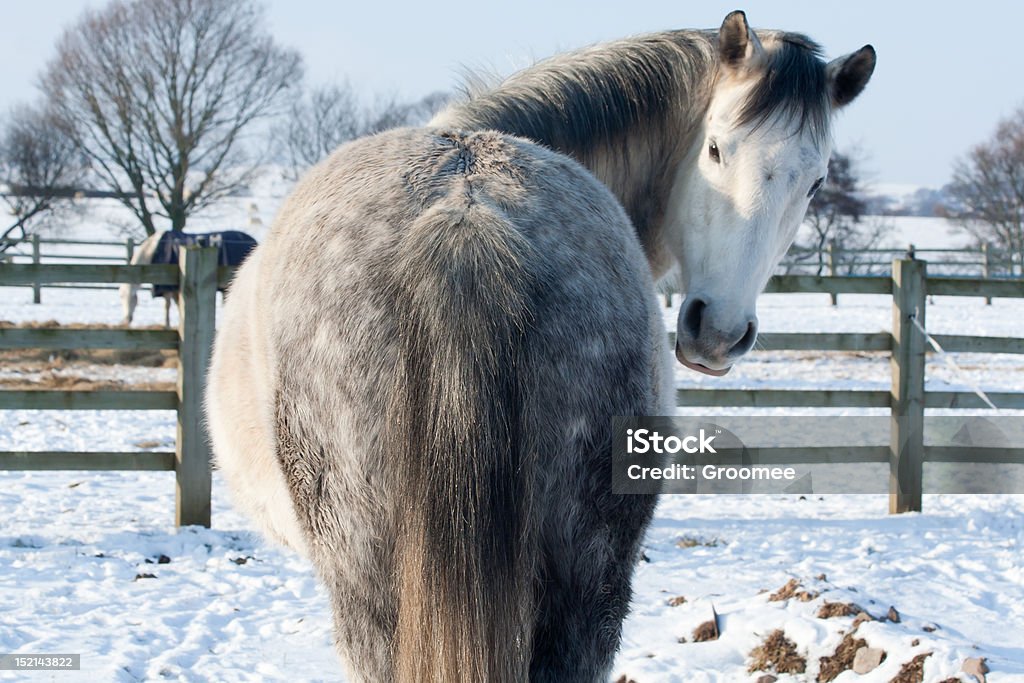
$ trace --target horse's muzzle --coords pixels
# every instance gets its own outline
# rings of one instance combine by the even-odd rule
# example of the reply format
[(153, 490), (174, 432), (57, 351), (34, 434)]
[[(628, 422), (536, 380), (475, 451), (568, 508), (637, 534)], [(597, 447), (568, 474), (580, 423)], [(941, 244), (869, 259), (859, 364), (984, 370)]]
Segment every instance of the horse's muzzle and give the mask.
[(726, 375), (732, 369), (732, 364), (721, 369), (713, 369), (700, 363), (691, 362), (686, 357), (678, 342), (677, 341), (675, 352), (676, 358), (681, 364), (690, 369), (705, 374), (718, 377)]
[(739, 324), (731, 323), (724, 325), (721, 315), (716, 316), (714, 306), (706, 302), (703, 298), (696, 296), (685, 301), (679, 315), (676, 339), (676, 356), (680, 363), (690, 369), (713, 376), (722, 376), (728, 373), (734, 361), (749, 351), (755, 343), (758, 329), (757, 318), (752, 316)]

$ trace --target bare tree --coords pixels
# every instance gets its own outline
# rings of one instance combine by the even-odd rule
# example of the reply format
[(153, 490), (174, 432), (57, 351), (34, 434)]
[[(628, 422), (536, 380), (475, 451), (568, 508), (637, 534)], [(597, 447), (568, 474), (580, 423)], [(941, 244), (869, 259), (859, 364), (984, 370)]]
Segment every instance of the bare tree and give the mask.
[(344, 142), (397, 127), (423, 124), (449, 100), (447, 93), (433, 93), (411, 104), (401, 103), (393, 97), (378, 97), (371, 106), (362, 106), (357, 95), (348, 82), (311, 88), (304, 97), (294, 100), (286, 122), (280, 128), (276, 136), (282, 143), (282, 154), (286, 164), (285, 177), (294, 180), (306, 169), (321, 160)]
[(972, 148), (954, 167), (953, 179), (947, 190), (953, 200), (947, 208), (947, 214), (954, 219), (981, 244), (990, 243), (1007, 253), (1009, 274), (1024, 274), (1024, 107), (1008, 118), (1000, 121), (991, 139)]
[[(839, 253), (875, 248), (889, 229), (888, 224), (866, 217), (867, 203), (863, 190), (857, 160), (851, 155), (835, 151), (830, 159), (826, 181), (811, 200), (805, 219), (805, 225), (809, 228), (810, 236), (794, 243), (789, 253), (789, 262), (808, 263), (816, 267), (816, 274), (821, 275), (825, 271), (827, 250), (830, 243)], [(836, 264), (836, 274), (853, 274), (864, 268), (848, 255)]]
[(340, 85), (321, 86), (308, 91), (305, 96), (294, 100), (286, 121), (280, 128), (278, 137), (282, 142), (282, 151), (287, 168), (286, 175), (293, 180), (303, 170), (315, 164), (342, 143), (359, 136), (361, 124), (359, 103), (354, 92), (347, 82)]
[(62, 133), (52, 113), (31, 106), (23, 105), (13, 109), (6, 122), (0, 140), (0, 183), (4, 183), (0, 194), (14, 222), (0, 231), (0, 253), (12, 245), (6, 238), (24, 238), (35, 228), (40, 226), (70, 207), (73, 198), (85, 175), (84, 161), (71, 140)]
[(244, 136), (260, 121), (284, 110), (289, 92), (301, 79), (301, 60), (296, 52), (278, 47), (264, 28), (263, 9), (252, 0), (114, 0), (104, 10), (86, 12), (59, 40), (56, 57), (47, 65), (41, 80), (42, 88), (71, 138), (90, 161), (94, 175), (129, 207), (150, 235), (161, 218), (173, 229), (181, 229), (190, 215), (249, 184), (257, 165)]

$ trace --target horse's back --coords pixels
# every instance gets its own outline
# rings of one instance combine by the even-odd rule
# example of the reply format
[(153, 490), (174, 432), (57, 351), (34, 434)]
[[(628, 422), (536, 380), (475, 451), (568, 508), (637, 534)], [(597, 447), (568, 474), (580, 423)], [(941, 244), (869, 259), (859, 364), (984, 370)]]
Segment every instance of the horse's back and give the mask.
[[(444, 605), (428, 610), (439, 623), (403, 630), (397, 593), (408, 603), (431, 599), (432, 580), (402, 583), (411, 570), (444, 574), (448, 569), (408, 564), (411, 518), (427, 529), (465, 523), (451, 518), (474, 479), (484, 479), (480, 497), (497, 496), (484, 516), (488, 551), (519, 569), (510, 575), (518, 582), (490, 607), (525, 631), (492, 649), (519, 648), (503, 660), (479, 642), (480, 658), (495, 657), (484, 678), (503, 680), (496, 669), (527, 665), (536, 601), (531, 577), (560, 582), (558, 561), (537, 559), (537, 549), (556, 547), (580, 529), (588, 546), (564, 550), (612, 557), (633, 551), (588, 537), (620, 511), (635, 518), (629, 546), (649, 519), (651, 501), (610, 496), (610, 415), (658, 413), (665, 388), (662, 372), (664, 337), (643, 252), (622, 209), (606, 188), (572, 160), (523, 140), (490, 132), (464, 134), (434, 130), (399, 130), (348, 144), (303, 179), (282, 209), (270, 234), (236, 278), (212, 368), (211, 416), (228, 421), (238, 405), (226, 396), (235, 380), (270, 386), (247, 392), (252, 434), (214, 430), (215, 450), (237, 499), (258, 480), (266, 499), (293, 501), (254, 515), (273, 537), (297, 532), (332, 592), (339, 642), (351, 666), (369, 680), (394, 679), (394, 639), (407, 651), (415, 638), (443, 640)], [(420, 644), (427, 669), (463, 671), (458, 654)], [(435, 510), (417, 497), (455, 496), (454, 502)], [(448, 608), (467, 623), (475, 612), (465, 604)], [(455, 543), (475, 530), (437, 533)], [(254, 296), (258, 288), (275, 294), (268, 299)], [(580, 666), (604, 668), (604, 659)]]
[[(426, 265), (457, 278), (460, 269), (452, 256), (461, 237), (467, 240), (475, 216), (490, 216), (497, 227), (492, 236), (515, 255), (514, 283), (529, 300), (529, 333), (522, 339), (531, 361), (527, 374), (536, 394), (559, 404), (552, 412), (563, 423), (604, 419), (606, 415), (640, 413), (657, 407), (635, 403), (642, 393), (635, 380), (650, 370), (651, 316), (661, 318), (652, 301), (649, 269), (627, 217), (613, 196), (581, 166), (561, 155), (520, 139), (491, 132), (463, 134), (440, 131), (400, 130), (361, 140), (343, 148), (305, 178), (287, 203), (265, 244), (261, 286), (276, 293), (267, 304), (282, 377), (303, 378), (316, 405), (339, 408), (344, 415), (357, 396), (360, 430), (372, 435), (388, 388), (381, 378), (393, 376), (404, 300), (426, 287), (433, 276)], [(430, 211), (459, 213), (463, 227), (436, 236), (412, 234), (419, 218)], [(436, 311), (443, 303), (420, 296), (419, 306)], [(486, 300), (492, 293), (479, 287), (474, 296)], [(597, 396), (587, 386), (608, 389)]]

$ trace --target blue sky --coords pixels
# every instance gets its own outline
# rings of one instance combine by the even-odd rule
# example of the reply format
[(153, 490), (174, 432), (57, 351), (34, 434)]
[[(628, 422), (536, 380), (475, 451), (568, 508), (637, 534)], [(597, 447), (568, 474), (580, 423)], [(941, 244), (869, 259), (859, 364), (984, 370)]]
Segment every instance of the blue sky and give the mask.
[[(391, 94), (410, 99), (455, 86), (463, 66), (507, 73), (553, 53), (625, 35), (672, 28), (716, 28), (729, 10), (744, 9), (753, 26), (802, 31), (821, 43), (830, 59), (872, 42), (880, 56), (876, 72), (866, 91), (837, 120), (836, 137), (840, 149), (856, 146), (864, 153), (866, 174), (876, 182), (940, 186), (948, 180), (953, 160), (990, 135), (997, 121), (1024, 104), (1024, 60), (1019, 43), (1024, 6), (1002, 2), (975, 2), (944, 6), (936, 3), (859, 0), (855, 2), (735, 2), (668, 0), (655, 2), (522, 0), (506, 3), (459, 0), (408, 3), (307, 0), (270, 0), (266, 3), (271, 31), (282, 42), (303, 52), (310, 83), (348, 78), (363, 94)], [(52, 53), (56, 37), (86, 7), (104, 4), (79, 0), (4, 1), (0, 16), (0, 111), (34, 97), (35, 77)]]

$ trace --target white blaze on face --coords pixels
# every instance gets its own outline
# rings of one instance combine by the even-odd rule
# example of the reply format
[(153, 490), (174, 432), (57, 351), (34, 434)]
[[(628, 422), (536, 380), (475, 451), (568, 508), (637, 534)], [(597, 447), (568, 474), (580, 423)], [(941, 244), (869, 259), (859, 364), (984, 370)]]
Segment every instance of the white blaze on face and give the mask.
[(677, 330), (679, 360), (694, 369), (721, 375), (752, 346), (757, 332), (756, 299), (796, 235), (813, 193), (826, 174), (831, 145), (828, 136), (813, 132), (810, 126), (800, 129), (798, 121), (784, 113), (759, 124), (738, 125), (735, 118), (751, 87), (749, 83), (740, 82), (719, 87), (704, 121), (704, 134), (689, 163), (697, 166), (677, 183), (672, 215), (678, 226), (675, 248), (686, 295)]
[(784, 115), (759, 125), (735, 126), (731, 113), (737, 110), (747, 88), (740, 86), (728, 89), (714, 101), (706, 121), (704, 148), (700, 154), (693, 190), (700, 198), (691, 197), (690, 206), (695, 208), (685, 220), (688, 225), (700, 224), (714, 232), (707, 239), (691, 241), (684, 266), (694, 291), (710, 280), (719, 291), (724, 286), (742, 298), (753, 314), (753, 299), (767, 281), (778, 260), (788, 248), (805, 214), (814, 190), (826, 175), (831, 146), (828, 138), (819, 141), (809, 127), (798, 131), (796, 122)]

